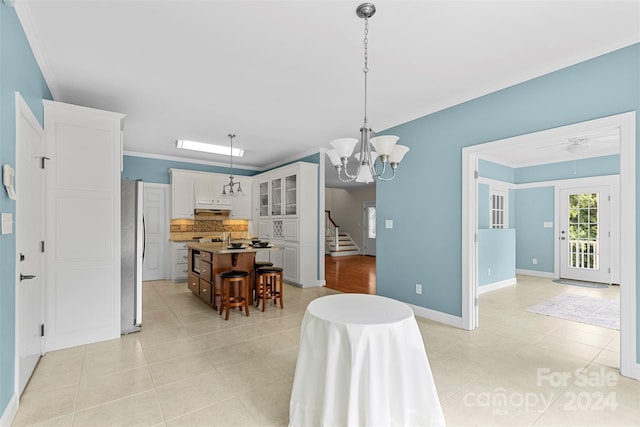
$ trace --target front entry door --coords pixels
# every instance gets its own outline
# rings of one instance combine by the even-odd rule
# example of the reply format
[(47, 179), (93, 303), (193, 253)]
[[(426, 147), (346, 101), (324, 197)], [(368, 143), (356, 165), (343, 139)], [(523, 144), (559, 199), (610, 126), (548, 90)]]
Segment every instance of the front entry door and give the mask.
[(20, 94), (16, 94), (16, 246), (18, 263), (16, 280), (17, 308), (16, 318), (17, 322), (18, 378), (18, 393), (21, 395), (43, 351), (43, 341), (41, 331), (43, 319), (44, 254), (41, 247), (44, 241), (44, 171), (41, 167), (44, 148), (44, 132)]
[(376, 256), (376, 202), (364, 202), (363, 227), (363, 255)]
[(605, 283), (610, 283), (610, 187), (606, 186), (566, 189), (561, 190), (560, 201), (561, 214), (560, 235), (560, 277), (569, 279)]

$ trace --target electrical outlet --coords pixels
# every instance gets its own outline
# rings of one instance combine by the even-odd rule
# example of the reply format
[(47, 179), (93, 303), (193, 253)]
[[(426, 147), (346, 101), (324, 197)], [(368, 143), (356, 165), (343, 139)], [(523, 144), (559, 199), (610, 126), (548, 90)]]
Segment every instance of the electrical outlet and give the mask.
[(422, 294), (422, 285), (420, 284), (416, 284), (416, 294)]
[(537, 265), (538, 261), (537, 258), (533, 258), (532, 260), (532, 264)]
[(491, 276), (491, 268), (488, 268), (487, 275), (490, 276)]

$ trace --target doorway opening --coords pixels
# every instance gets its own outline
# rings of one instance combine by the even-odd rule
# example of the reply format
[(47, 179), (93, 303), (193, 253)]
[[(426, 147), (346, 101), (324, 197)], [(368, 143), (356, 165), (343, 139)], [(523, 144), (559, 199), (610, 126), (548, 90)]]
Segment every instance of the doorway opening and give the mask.
[(478, 145), (463, 148), (462, 163), (463, 216), (462, 229), (462, 322), (465, 329), (472, 330), (478, 327), (478, 258), (477, 241), (478, 221), (477, 208), (478, 204), (477, 175), (479, 160), (488, 149), (493, 149), (514, 147), (518, 144), (532, 144), (539, 141), (564, 140), (570, 135), (594, 133), (614, 129), (618, 132), (620, 143), (619, 157), (620, 185), (620, 229), (625, 231), (620, 236), (619, 254), (629, 262), (621, 262), (620, 275), (621, 326), (620, 331), (620, 371), (622, 375), (640, 380), (636, 359), (636, 271), (636, 247), (635, 232), (636, 228), (635, 159), (635, 146), (636, 136), (635, 111), (576, 124)]
[(375, 201), (364, 202), (363, 215), (363, 247), (362, 251), (364, 256), (376, 256), (376, 205)]

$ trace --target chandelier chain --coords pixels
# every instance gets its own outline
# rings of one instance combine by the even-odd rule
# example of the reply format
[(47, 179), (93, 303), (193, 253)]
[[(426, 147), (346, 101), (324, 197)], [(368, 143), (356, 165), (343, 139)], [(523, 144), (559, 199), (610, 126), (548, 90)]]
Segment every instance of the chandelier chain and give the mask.
[(236, 135), (234, 134), (228, 134), (228, 135), (230, 138), (230, 161), (231, 177), (233, 177), (233, 137), (234, 139)]
[(367, 122), (367, 75), (369, 70), (368, 65), (368, 42), (369, 22), (367, 17), (364, 18), (365, 23), (364, 30), (364, 38), (363, 42), (364, 48), (364, 65), (363, 69), (364, 77), (364, 125), (366, 128)]
[(363, 72), (366, 73), (369, 71), (368, 64), (368, 39), (369, 25), (368, 18), (365, 18), (364, 39), (363, 43), (364, 47), (364, 65)]

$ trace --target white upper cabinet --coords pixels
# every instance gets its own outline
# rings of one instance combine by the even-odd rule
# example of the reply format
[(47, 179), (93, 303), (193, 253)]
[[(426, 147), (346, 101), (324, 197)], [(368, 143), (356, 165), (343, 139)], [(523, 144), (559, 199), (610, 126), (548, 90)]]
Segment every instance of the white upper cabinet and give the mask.
[(252, 181), (251, 177), (238, 176), (234, 176), (234, 182), (239, 182), (241, 186), (243, 195), (231, 199), (232, 203), (230, 218), (235, 219), (243, 219), (252, 220)]
[(222, 190), (224, 185), (228, 182), (228, 178), (224, 175), (209, 173), (196, 173), (195, 185), (196, 201), (196, 208), (203, 209), (218, 209), (231, 210), (232, 206), (232, 203), (230, 198), (222, 196)]
[(263, 177), (258, 183), (256, 187), (258, 194), (258, 217), (273, 217), (288, 216), (293, 217), (298, 216), (298, 169), (285, 167), (284, 170), (264, 173), (260, 175), (268, 175), (268, 178)]
[(194, 219), (194, 209), (214, 209), (229, 210), (231, 219), (252, 219), (253, 193), (252, 188), (253, 178), (245, 176), (234, 176), (234, 182), (240, 182), (244, 196), (234, 197), (222, 197), (222, 191), (224, 185), (229, 183), (229, 175), (213, 173), (175, 169), (170, 169), (172, 195), (173, 219)]
[(172, 218), (177, 219), (193, 219), (194, 215), (194, 210), (196, 205), (195, 200), (195, 175), (186, 171), (174, 169), (170, 169), (172, 197)]

